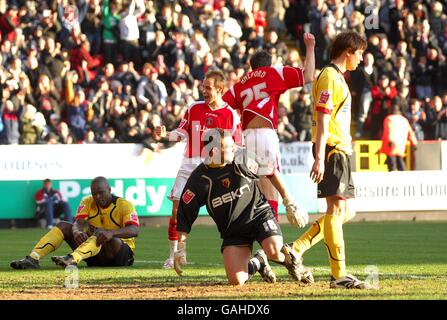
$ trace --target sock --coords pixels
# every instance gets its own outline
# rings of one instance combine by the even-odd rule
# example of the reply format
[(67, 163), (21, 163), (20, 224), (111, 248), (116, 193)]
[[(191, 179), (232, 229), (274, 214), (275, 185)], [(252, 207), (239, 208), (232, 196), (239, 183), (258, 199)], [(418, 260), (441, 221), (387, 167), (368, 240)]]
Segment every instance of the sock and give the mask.
[[(299, 238), (293, 243), (293, 249), (301, 255), (324, 238), (324, 216), (322, 216), (312, 224), (312, 226)], [(352, 219), (355, 215), (357, 211), (347, 211), (344, 217), (343, 224), (347, 222)]]
[(346, 276), (345, 256), (344, 249), (343, 231), (342, 226), (343, 222), (343, 218), (337, 215), (327, 214), (324, 217), (324, 240), (326, 248), (327, 248), (330, 265), (332, 275), (336, 279)]
[(264, 259), (260, 256), (259, 255), (255, 255), (255, 256), (251, 258), (248, 264), (248, 274), (251, 276), (255, 274), (258, 270), (262, 270), (264, 267), (265, 263)]
[(168, 228), (168, 239), (171, 240), (178, 240), (178, 236), (176, 228), (176, 223), (173, 223), (172, 217), (171, 219), (170, 217)]
[(58, 227), (54, 227), (42, 237), (33, 249), (29, 256), (36, 260), (39, 260), (48, 254), (58, 249), (64, 240), (64, 236), (62, 231)]
[(294, 251), (301, 255), (310, 248), (324, 238), (324, 220), (325, 216), (322, 216), (312, 224), (312, 225), (301, 237), (294, 241), (293, 246)]
[(83, 260), (87, 258), (89, 258), (96, 255), (100, 252), (102, 246), (97, 246), (96, 243), (97, 237), (93, 235), (94, 236), (91, 236), (74, 251), (71, 254), (75, 262), (78, 264)]
[(279, 221), (278, 218), (279, 220), (278, 211), (278, 201), (274, 200), (268, 200), (268, 201), (274, 212), (275, 219), (278, 221)]
[(173, 259), (174, 258), (174, 254), (177, 250), (178, 246), (178, 240), (169, 240), (170, 251), (170, 255), (169, 257)]

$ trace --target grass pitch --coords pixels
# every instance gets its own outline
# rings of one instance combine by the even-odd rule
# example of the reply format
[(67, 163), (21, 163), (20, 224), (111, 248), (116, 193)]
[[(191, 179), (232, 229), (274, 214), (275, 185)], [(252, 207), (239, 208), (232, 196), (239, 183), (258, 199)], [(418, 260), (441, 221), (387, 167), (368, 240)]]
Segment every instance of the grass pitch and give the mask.
[[(215, 226), (195, 226), (189, 238), (187, 250), (189, 264), (185, 269), (183, 277), (178, 277), (173, 270), (163, 270), (161, 266), (168, 253), (166, 228), (143, 227), (137, 240), (136, 263), (130, 268), (87, 268), (83, 262), (79, 267), (79, 288), (67, 290), (64, 285), (67, 275), (66, 271), (54, 265), (48, 256), (41, 261), (41, 270), (25, 271), (10, 269), (9, 261), (27, 256), (36, 242), (46, 231), (41, 229), (0, 230), (1, 247), (0, 254), (0, 299), (277, 299), (447, 299), (447, 222), (401, 222), (371, 223), (360, 222), (344, 225), (348, 271), (361, 279), (368, 279), (378, 289), (366, 291), (355, 290), (329, 289), (329, 269), (326, 250), (321, 242), (304, 255), (304, 263), (313, 269), (316, 282), (307, 286), (293, 281), (282, 266), (271, 264), (278, 277), (277, 284), (266, 284), (258, 274), (244, 287), (228, 286), (220, 252), (220, 240)], [(287, 225), (282, 225), (285, 241), (292, 241), (304, 231)], [(65, 243), (54, 255), (69, 254), (69, 247)]]

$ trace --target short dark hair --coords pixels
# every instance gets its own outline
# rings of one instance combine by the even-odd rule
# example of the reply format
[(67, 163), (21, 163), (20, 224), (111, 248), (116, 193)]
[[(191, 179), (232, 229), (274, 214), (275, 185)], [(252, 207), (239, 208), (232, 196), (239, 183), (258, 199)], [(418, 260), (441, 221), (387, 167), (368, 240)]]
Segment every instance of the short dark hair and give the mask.
[(251, 57), (249, 61), (250, 65), (253, 70), (262, 67), (270, 67), (272, 64), (272, 56), (265, 50), (257, 50)]
[(47, 178), (43, 180), (43, 184), (44, 183), (52, 182), (52, 180), (48, 178)]
[(343, 52), (347, 50), (351, 53), (361, 49), (365, 50), (367, 46), (366, 40), (356, 32), (352, 31), (347, 31), (341, 33), (337, 35), (331, 47), (330, 54), (330, 59), (333, 60), (338, 58)]

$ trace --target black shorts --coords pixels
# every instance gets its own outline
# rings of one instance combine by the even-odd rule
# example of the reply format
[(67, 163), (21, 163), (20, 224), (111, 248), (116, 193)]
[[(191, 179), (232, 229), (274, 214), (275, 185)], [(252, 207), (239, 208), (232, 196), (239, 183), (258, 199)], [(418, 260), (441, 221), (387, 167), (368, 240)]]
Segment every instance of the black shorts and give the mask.
[(89, 258), (84, 260), (88, 266), (108, 267), (112, 267), (131, 266), (134, 261), (134, 257), (133, 252), (129, 246), (125, 243), (123, 241), (121, 247), (119, 251), (113, 259), (106, 259), (99, 254), (95, 256)]
[(244, 230), (243, 234), (237, 235), (232, 235), (223, 238), (223, 241), (221, 247), (221, 252), (223, 252), (224, 248), (228, 246), (249, 246), (252, 250), (254, 240), (260, 243), (267, 238), (274, 236), (282, 236), (281, 230), (277, 220), (275, 218), (272, 212), (253, 221), (248, 225), (246, 227), (246, 231)]
[[(325, 156), (325, 170), (323, 180), (319, 183), (317, 188), (318, 192), (316, 197), (320, 198), (325, 198), (331, 196), (337, 196), (346, 199), (355, 197), (355, 189), (352, 177), (350, 156), (334, 147), (326, 145)], [(313, 144), (312, 151), (315, 159), (315, 144)]]

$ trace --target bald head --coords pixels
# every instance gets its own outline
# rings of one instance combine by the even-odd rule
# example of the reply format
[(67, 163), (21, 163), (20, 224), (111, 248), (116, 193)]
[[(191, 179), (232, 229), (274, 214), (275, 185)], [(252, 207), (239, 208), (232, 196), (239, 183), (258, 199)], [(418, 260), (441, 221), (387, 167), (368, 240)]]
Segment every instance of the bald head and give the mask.
[(107, 179), (104, 177), (100, 176), (95, 178), (94, 178), (91, 183), (91, 192), (94, 199), (96, 203), (99, 207), (106, 208), (110, 205), (113, 200), (111, 192), (111, 188), (109, 184)]

